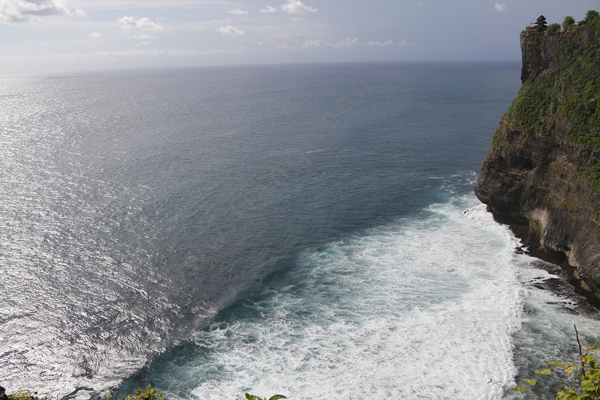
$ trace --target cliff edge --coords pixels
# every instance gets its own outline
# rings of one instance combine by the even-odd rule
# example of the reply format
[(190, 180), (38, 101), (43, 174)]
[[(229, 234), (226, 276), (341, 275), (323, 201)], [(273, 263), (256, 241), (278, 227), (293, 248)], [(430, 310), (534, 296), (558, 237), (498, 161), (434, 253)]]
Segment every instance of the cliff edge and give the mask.
[(539, 33), (520, 37), (523, 63), (521, 78), (523, 84), (516, 99), (500, 121), (487, 157), (482, 166), (476, 194), (500, 222), (508, 223), (534, 254), (571, 267), (570, 272), (576, 287), (600, 305), (600, 28), (590, 24), (554, 35)]

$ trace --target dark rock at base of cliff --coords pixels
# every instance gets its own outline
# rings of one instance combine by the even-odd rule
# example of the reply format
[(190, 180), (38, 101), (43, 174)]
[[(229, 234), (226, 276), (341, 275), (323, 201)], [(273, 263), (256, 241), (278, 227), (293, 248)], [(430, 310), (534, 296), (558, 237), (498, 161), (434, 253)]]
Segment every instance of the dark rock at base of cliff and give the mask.
[(509, 225), (510, 228), (515, 235), (517, 237), (522, 241), (522, 246), (527, 247), (527, 251), (529, 254), (547, 262), (562, 266), (569, 263), (564, 253), (548, 249), (540, 245), (540, 238), (528, 225)]
[[(514, 233), (516, 237), (520, 239), (523, 247), (527, 247), (527, 253), (544, 261), (557, 265), (561, 269), (564, 274), (564, 278), (572, 285), (576, 293), (585, 297), (593, 307), (600, 310), (600, 296), (589, 288), (577, 275), (575, 266), (569, 264), (567, 256), (562, 252), (549, 249), (541, 245), (539, 234), (527, 225), (509, 225), (510, 229)], [(552, 287), (542, 289), (549, 289), (557, 292), (561, 292)], [(554, 273), (557, 271), (549, 271)]]

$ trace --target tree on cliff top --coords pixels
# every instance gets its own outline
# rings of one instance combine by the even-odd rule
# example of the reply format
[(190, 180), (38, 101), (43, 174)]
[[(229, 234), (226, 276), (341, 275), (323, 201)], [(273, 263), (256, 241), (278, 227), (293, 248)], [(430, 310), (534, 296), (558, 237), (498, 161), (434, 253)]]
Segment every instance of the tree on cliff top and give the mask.
[(561, 28), (560, 24), (556, 23), (552, 23), (554, 24), (549, 25), (547, 30), (547, 34), (550, 36), (553, 36), (558, 34), (561, 32)]
[(600, 15), (597, 11), (593, 10), (589, 10), (586, 15), (585, 21), (588, 26), (600, 27)]
[(575, 19), (571, 16), (566, 16), (562, 25), (563, 30), (566, 32), (572, 31), (575, 25)]

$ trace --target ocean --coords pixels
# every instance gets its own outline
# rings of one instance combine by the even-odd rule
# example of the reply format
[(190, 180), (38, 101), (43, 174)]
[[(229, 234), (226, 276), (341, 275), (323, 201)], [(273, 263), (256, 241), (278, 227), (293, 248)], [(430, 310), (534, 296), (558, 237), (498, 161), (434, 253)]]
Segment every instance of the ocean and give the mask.
[[(245, 392), (267, 397), (280, 392), (292, 399), (494, 399), (520, 397), (501, 386), (531, 377), (550, 360), (576, 360), (575, 324), (586, 341), (594, 341), (600, 332), (598, 313), (573, 292), (559, 268), (514, 250), (520, 242), (491, 216), (472, 193), (497, 124), (519, 89), (520, 62), (459, 62), (453, 63), (375, 63), (218, 67), (89, 73), (74, 75), (0, 77), (0, 384), (11, 392), (25, 388), (60, 399), (89, 399), (113, 389), (120, 395), (151, 385), (172, 399), (242, 399)], [(527, 398), (550, 398), (565, 382), (555, 376), (541, 378)]]

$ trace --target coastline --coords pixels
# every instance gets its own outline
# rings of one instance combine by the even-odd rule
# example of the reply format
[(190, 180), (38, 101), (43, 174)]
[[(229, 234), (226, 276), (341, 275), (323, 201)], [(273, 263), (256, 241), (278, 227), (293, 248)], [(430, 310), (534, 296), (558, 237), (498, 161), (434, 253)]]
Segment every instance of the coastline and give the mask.
[[(513, 233), (521, 242), (521, 246), (515, 249), (515, 251), (527, 254), (559, 267), (566, 281), (574, 290), (578, 294), (584, 297), (589, 305), (596, 311), (600, 311), (600, 295), (591, 289), (585, 281), (578, 275), (576, 266), (570, 264), (567, 256), (562, 252), (546, 248), (541, 244), (539, 233), (527, 225), (515, 224), (508, 223), (497, 216), (488, 205), (488, 211), (492, 212), (496, 221), (500, 223), (508, 226)], [(561, 294), (555, 285), (548, 285), (547, 289), (554, 291)]]

